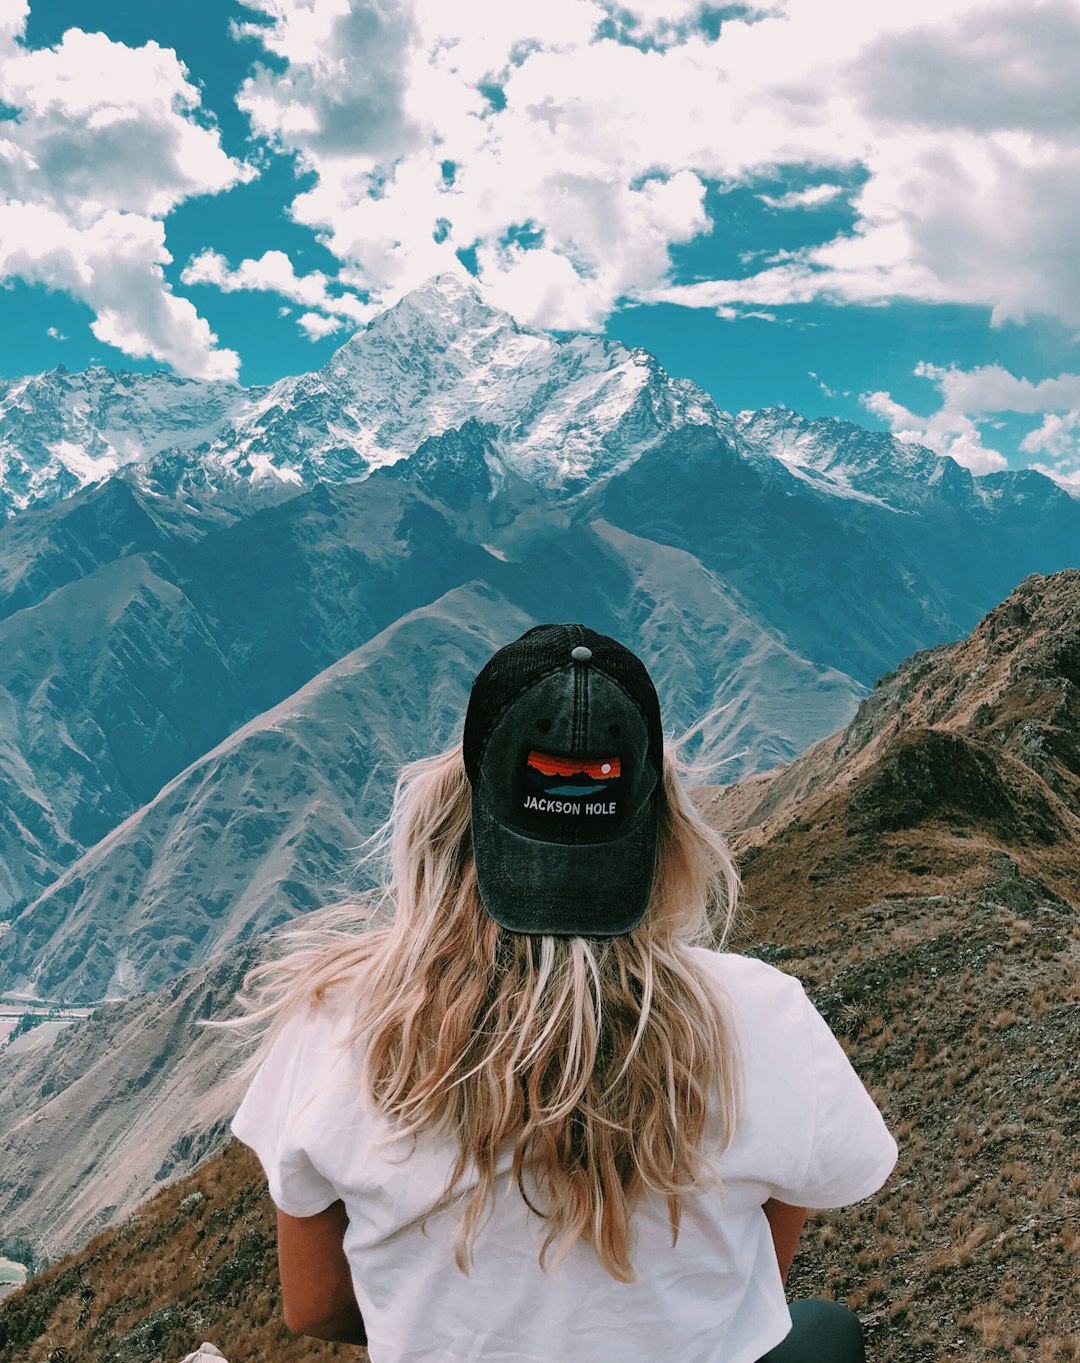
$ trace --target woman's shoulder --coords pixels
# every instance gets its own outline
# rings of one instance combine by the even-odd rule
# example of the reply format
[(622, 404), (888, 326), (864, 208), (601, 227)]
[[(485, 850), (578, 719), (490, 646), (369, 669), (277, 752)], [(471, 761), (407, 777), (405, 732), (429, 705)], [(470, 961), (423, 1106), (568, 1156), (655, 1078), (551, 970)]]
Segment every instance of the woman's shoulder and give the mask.
[(298, 1000), (283, 1008), (273, 1023), (263, 1034), (260, 1048), (264, 1054), (272, 1054), (279, 1064), (291, 1061), (305, 1067), (332, 1061), (341, 1046), (351, 1024), (351, 1011), (340, 997), (327, 994), (320, 997), (313, 996)]
[(742, 991), (748, 991), (756, 997), (795, 996), (805, 991), (799, 978), (753, 956), (717, 950), (706, 947), (689, 947), (690, 955), (726, 986)]
[(722, 999), (740, 1024), (739, 1030), (748, 1044), (769, 1049), (789, 1044), (791, 1036), (804, 1033), (812, 1006), (802, 982), (795, 976), (752, 956), (697, 947), (691, 949), (692, 957), (708, 977), (719, 984)]

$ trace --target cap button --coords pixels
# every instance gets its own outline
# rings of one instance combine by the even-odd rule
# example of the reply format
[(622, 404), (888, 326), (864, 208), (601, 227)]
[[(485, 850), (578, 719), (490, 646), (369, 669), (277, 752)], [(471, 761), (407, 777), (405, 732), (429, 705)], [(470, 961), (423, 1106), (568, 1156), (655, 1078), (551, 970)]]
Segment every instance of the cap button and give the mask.
[(571, 653), (571, 657), (574, 661), (581, 662), (588, 662), (592, 656), (592, 650), (585, 645), (579, 645), (574, 648)]

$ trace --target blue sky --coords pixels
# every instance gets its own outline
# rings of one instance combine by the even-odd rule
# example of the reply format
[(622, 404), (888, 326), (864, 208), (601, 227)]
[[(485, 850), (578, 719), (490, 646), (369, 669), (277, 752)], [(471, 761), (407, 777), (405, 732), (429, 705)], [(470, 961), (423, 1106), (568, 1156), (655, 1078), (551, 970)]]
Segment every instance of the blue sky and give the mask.
[(1031, 466), (1080, 488), (1080, 278), (1075, 268), (1080, 170), (1080, 4), (1067, 0), (1032, 5), (814, 0), (719, 8), (685, 0), (549, 0), (542, 8), (508, 0), (409, 0), (379, 5), (341, 0), (191, 0), (181, 5), (79, 4), (64, 0), (10, 0), (0, 18), (0, 308), (0, 374), (13, 377), (57, 366), (156, 369), (254, 384), (319, 367), (357, 326), (447, 264), (469, 268), (491, 301), (534, 327), (592, 330), (653, 351), (671, 373), (696, 380), (730, 411), (782, 403), (810, 415), (837, 415), (918, 441), (979, 471)]

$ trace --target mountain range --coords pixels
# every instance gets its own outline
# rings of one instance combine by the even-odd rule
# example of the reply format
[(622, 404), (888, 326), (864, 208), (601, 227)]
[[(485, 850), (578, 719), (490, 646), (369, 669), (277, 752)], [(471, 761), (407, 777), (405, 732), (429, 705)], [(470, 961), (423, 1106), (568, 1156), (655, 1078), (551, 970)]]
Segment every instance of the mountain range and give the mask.
[(722, 418), (711, 399), (692, 383), (670, 378), (650, 353), (582, 334), (561, 338), (520, 326), (507, 314), (485, 304), (475, 288), (451, 273), (435, 277), (353, 336), (322, 369), (259, 388), (180, 378), (166, 373), (114, 375), (100, 366), (75, 375), (63, 368), (0, 385), (0, 507), (6, 515), (65, 497), (77, 488), (132, 467), (158, 495), (206, 491), (244, 506), (285, 496), (320, 482), (353, 481), (413, 453), (425, 439), (456, 429), (470, 419), (499, 428), (507, 460), (524, 477), (568, 496), (632, 461), (641, 450), (685, 424), (712, 424)]
[(701, 389), (667, 375), (651, 355), (588, 336), (557, 337), (520, 327), (454, 276), (440, 276), (356, 333), (320, 371), (257, 390), (150, 375), (54, 372), (8, 385), (0, 409), (0, 680), (0, 990), (81, 1004), (135, 995), (364, 881), (351, 856), (384, 815), (398, 765), (457, 739), (471, 678), (495, 648), (542, 619), (581, 619), (640, 652), (656, 681), (670, 734), (704, 717), (694, 752), (728, 783), (783, 765), (850, 720), (875, 680), (913, 652), (957, 639), (1024, 577), (1075, 565), (1080, 549), (1080, 502), (1033, 471), (975, 476), (950, 459), (843, 422), (805, 419), (786, 409), (724, 414)]

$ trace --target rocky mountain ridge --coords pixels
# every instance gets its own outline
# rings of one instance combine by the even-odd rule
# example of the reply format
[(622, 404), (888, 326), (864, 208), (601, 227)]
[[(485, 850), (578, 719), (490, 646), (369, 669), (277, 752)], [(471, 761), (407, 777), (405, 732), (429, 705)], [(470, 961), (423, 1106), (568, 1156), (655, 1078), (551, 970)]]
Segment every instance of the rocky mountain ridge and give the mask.
[(1039, 882), (1049, 896), (1071, 904), (1077, 895), (1076, 845), (1080, 834), (1080, 571), (1068, 570), (1050, 577), (1030, 576), (981, 620), (968, 638), (917, 653), (877, 681), (847, 727), (813, 745), (790, 764), (713, 792), (708, 815), (726, 830), (758, 887), (758, 911), (769, 932), (791, 932), (784, 875), (795, 854), (809, 868), (796, 913), (801, 923), (819, 922), (861, 900), (884, 873), (912, 894), (942, 883), (965, 890), (992, 871), (1004, 850), (1019, 873)]

